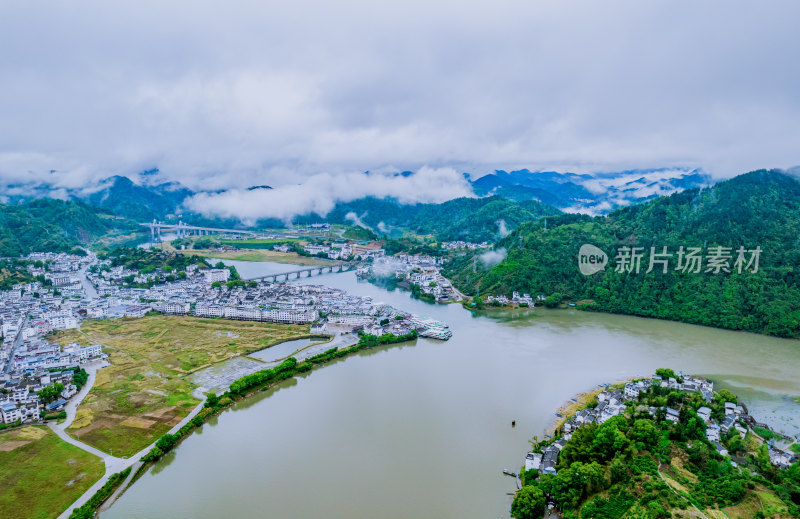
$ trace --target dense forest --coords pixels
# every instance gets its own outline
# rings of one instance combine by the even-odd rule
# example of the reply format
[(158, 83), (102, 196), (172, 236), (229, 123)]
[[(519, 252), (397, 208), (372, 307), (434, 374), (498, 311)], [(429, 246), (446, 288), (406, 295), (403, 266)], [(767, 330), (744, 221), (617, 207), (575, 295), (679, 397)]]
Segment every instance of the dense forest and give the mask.
[(393, 229), (398, 231), (409, 230), (422, 235), (433, 235), (438, 241), (463, 240), (478, 242), (495, 240), (524, 222), (538, 219), (543, 216), (560, 214), (559, 210), (534, 200), (523, 201), (519, 202), (498, 196), (481, 198), (460, 198), (437, 204), (417, 204), (403, 205), (393, 199), (366, 198), (346, 203), (340, 203), (324, 218), (310, 216), (298, 219), (298, 223), (307, 223), (318, 220), (332, 223), (353, 224), (352, 214), (356, 215), (367, 225), (380, 232)]
[(111, 211), (115, 214), (141, 222), (151, 221), (154, 217), (161, 220), (177, 212), (182, 202), (194, 192), (178, 184), (163, 184), (154, 186), (140, 185), (123, 176), (115, 176), (105, 180), (101, 189), (90, 194), (86, 199), (89, 204)]
[[(707, 189), (692, 189), (594, 218), (583, 215), (560, 215), (537, 221), (524, 224), (496, 245), (507, 252), (507, 259), (494, 266), (486, 265), (469, 255), (455, 259), (445, 271), (459, 289), (469, 294), (509, 294), (514, 291), (555, 296), (556, 300), (572, 301), (587, 309), (660, 318), (787, 337), (800, 337), (800, 184), (797, 178), (779, 171), (761, 170), (745, 174)], [(582, 275), (578, 268), (578, 253), (582, 244), (592, 244), (603, 250), (609, 259), (606, 268), (592, 275)], [(637, 273), (630, 262), (631, 251), (625, 248), (641, 247), (641, 268)], [(693, 256), (702, 258), (699, 265), (688, 262), (691, 247), (699, 248)], [(656, 262), (648, 273), (650, 257), (665, 260), (666, 264)], [(724, 258), (719, 269), (714, 266), (713, 257)], [(740, 246), (744, 249), (744, 263), (738, 263)], [(651, 255), (665, 252), (671, 256)], [(759, 246), (761, 254), (752, 253)]]
[(35, 251), (58, 252), (68, 252), (80, 245), (86, 244), (116, 229), (134, 229), (129, 222), (119, 219), (81, 202), (43, 199), (17, 205), (0, 205), (0, 256), (6, 257), (24, 255)]
[[(696, 412), (702, 406), (709, 406), (713, 415), (725, 416), (724, 402), (737, 402), (736, 396), (728, 390), (719, 391), (712, 402), (706, 402), (698, 392), (688, 393), (658, 386), (641, 393), (637, 400), (629, 401), (626, 412), (602, 423), (584, 425), (573, 433), (559, 454), (556, 474), (540, 474), (535, 469), (521, 473), (524, 485), (512, 501), (511, 516), (520, 519), (541, 519), (548, 499), (559, 508), (564, 519), (591, 518), (599, 519), (693, 517), (800, 517), (800, 464), (796, 463), (784, 471), (771, 464), (766, 441), (749, 431), (743, 438), (732, 428), (720, 439), (737, 463), (719, 454), (715, 446), (705, 438), (706, 425)], [(666, 419), (666, 405), (679, 411), (679, 420), (674, 423)], [(541, 452), (551, 441), (532, 444), (533, 452)]]

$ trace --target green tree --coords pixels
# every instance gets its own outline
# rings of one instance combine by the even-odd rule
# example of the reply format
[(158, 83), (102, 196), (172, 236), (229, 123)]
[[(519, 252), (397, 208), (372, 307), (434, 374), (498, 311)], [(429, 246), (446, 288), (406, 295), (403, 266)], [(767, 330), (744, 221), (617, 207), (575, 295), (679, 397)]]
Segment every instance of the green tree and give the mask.
[(660, 369), (656, 369), (655, 374), (665, 379), (673, 378), (677, 379), (679, 378), (677, 374), (671, 369), (665, 368), (658, 368)]
[(544, 305), (549, 308), (553, 308), (558, 306), (563, 300), (563, 296), (560, 292), (555, 292), (545, 298)]
[(660, 438), (658, 430), (654, 423), (650, 420), (646, 419), (639, 419), (635, 421), (629, 434), (629, 438), (637, 443), (637, 447), (640, 449), (651, 449), (657, 445)]
[(45, 403), (49, 403), (57, 399), (62, 391), (64, 390), (64, 385), (58, 382), (48, 386), (37, 392), (37, 394), (41, 400)]
[(536, 486), (531, 485), (527, 485), (517, 492), (511, 506), (511, 516), (517, 519), (540, 519), (543, 515), (546, 502), (544, 494), (541, 489)]

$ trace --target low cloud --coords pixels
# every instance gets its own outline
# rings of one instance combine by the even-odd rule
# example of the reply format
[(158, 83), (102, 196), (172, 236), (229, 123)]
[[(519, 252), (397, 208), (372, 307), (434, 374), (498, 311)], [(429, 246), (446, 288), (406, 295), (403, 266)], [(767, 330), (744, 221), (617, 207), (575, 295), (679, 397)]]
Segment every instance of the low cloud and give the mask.
[(351, 211), (346, 214), (345, 217), (346, 220), (353, 222), (354, 225), (362, 227), (367, 229), (371, 229), (367, 224), (363, 222), (362, 217), (367, 215), (365, 214), (360, 217), (356, 213)]
[(479, 258), (486, 268), (490, 268), (498, 264), (504, 260), (507, 256), (507, 252), (505, 248), (502, 248), (497, 250), (488, 251), (480, 255)]
[(390, 256), (386, 256), (374, 262), (371, 267), (372, 274), (380, 278), (394, 277), (396, 272), (404, 269), (406, 265)]
[(498, 233), (501, 238), (506, 236), (511, 233), (510, 232), (507, 227), (506, 222), (502, 219), (501, 219), (497, 221), (498, 229)]
[(185, 202), (187, 208), (207, 216), (230, 217), (249, 222), (262, 218), (275, 218), (288, 221), (299, 215), (313, 213), (324, 216), (332, 210), (337, 202), (346, 202), (369, 196), (380, 198), (391, 197), (398, 199), (401, 203), (439, 203), (455, 198), (473, 195), (470, 185), (456, 169), (423, 167), (413, 174), (405, 175), (390, 173), (352, 173), (332, 174), (324, 173), (313, 175), (300, 184), (279, 186), (271, 190), (251, 190), (234, 189), (219, 193), (200, 193)]

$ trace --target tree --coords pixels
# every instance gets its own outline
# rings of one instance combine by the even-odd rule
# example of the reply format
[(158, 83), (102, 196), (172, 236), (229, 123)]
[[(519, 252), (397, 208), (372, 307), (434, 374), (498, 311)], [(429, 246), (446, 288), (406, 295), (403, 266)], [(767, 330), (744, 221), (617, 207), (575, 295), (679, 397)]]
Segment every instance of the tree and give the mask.
[(549, 308), (553, 308), (558, 306), (563, 299), (562, 293), (556, 292), (545, 298), (544, 305)]
[(728, 402), (737, 403), (738, 400), (735, 394), (730, 391), (726, 389), (721, 389), (716, 396), (716, 399), (720, 402), (724, 403)]
[(621, 482), (626, 480), (629, 476), (629, 472), (628, 467), (622, 456), (618, 455), (613, 460), (610, 465), (610, 472), (611, 480), (612, 484)]
[(656, 369), (655, 374), (665, 379), (673, 378), (677, 379), (679, 378), (677, 374), (671, 369), (665, 368), (658, 368), (660, 369)]
[(56, 382), (55, 384), (47, 386), (38, 392), (37, 394), (41, 400), (45, 403), (49, 403), (57, 399), (60, 394), (64, 388), (64, 384)]
[(212, 392), (208, 394), (206, 404), (205, 402), (205, 407), (213, 407), (217, 405), (218, 404), (220, 399), (219, 396)]
[(544, 494), (537, 486), (527, 485), (517, 492), (511, 506), (511, 516), (517, 519), (538, 519), (542, 517), (544, 512), (546, 502)]
[(636, 442), (639, 449), (651, 449), (656, 446), (659, 440), (659, 433), (657, 428), (651, 420), (645, 419), (638, 419), (635, 422), (629, 434), (629, 438)]

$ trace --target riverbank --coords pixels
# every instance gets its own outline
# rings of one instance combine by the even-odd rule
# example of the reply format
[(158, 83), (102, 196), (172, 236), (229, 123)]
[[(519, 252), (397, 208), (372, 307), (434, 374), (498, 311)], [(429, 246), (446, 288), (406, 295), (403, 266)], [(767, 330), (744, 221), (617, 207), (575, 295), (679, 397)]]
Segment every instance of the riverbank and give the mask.
[[(343, 359), (364, 350), (388, 345), (405, 343), (416, 339), (416, 332), (407, 336), (388, 338), (380, 338), (368, 335), (362, 336), (357, 344), (341, 349), (335, 347), (300, 362), (291, 356), (276, 367), (245, 376), (231, 384), (230, 389), (220, 396), (210, 394), (201, 408), (195, 410), (192, 417), (184, 422), (180, 428), (164, 435), (155, 442), (146, 453), (140, 452), (135, 458), (142, 461), (129, 479), (113, 493), (113, 500), (117, 499), (141, 477), (151, 466), (167, 453), (173, 450), (195, 430), (202, 427), (204, 423), (236, 404), (258, 393), (269, 390), (277, 385), (297, 376), (307, 377), (314, 371), (320, 369), (336, 360)], [(103, 504), (112, 494), (107, 488), (100, 486), (94, 499), (88, 496), (84, 496), (84, 502), (92, 500), (93, 509), (109, 507)], [(107, 475), (103, 484), (114, 478), (114, 475)], [(320, 343), (309, 345), (314, 346)]]

